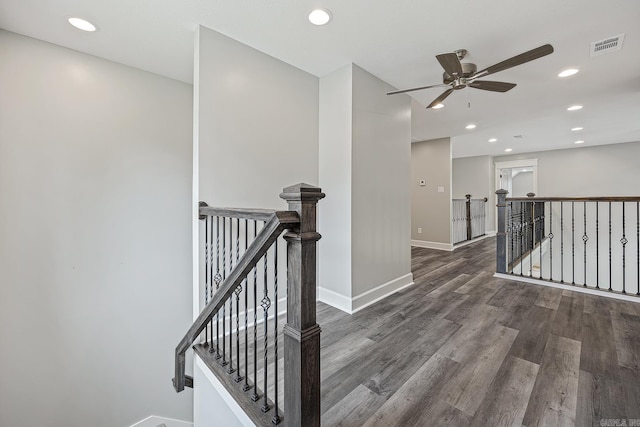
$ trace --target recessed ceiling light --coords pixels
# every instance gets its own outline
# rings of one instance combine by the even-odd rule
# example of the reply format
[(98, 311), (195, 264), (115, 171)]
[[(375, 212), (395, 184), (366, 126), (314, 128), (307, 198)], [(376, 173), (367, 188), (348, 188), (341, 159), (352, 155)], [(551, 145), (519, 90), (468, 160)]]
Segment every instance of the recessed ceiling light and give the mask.
[(439, 103), (430, 108), (435, 109), (440, 109), (444, 107), (445, 105), (441, 103)]
[(327, 9), (315, 9), (309, 13), (308, 18), (311, 23), (318, 26), (324, 25), (330, 22), (332, 16), (331, 12)]
[(497, 141), (497, 140), (496, 138), (492, 138), (487, 141), (492, 143)]
[(585, 129), (582, 127), (575, 127), (570, 129), (572, 130), (570, 131), (579, 131)]
[(582, 109), (584, 107), (581, 105), (574, 105), (567, 108), (568, 111), (574, 111)]
[(568, 77), (574, 75), (579, 72), (579, 70), (574, 68), (570, 68), (565, 70), (564, 70), (557, 75), (560, 77)]
[(578, 144), (582, 144), (586, 141), (581, 140), (577, 140), (579, 141), (576, 141), (573, 143)]
[(96, 26), (90, 22), (84, 19), (75, 17), (70, 17), (69, 19), (68, 17), (68, 22), (75, 27), (81, 30), (89, 32), (92, 32), (97, 30)]
[(476, 128), (476, 125), (474, 124), (469, 124), (464, 127), (469, 130)]
[(513, 150), (511, 148), (507, 148), (503, 151), (507, 152), (511, 152)]

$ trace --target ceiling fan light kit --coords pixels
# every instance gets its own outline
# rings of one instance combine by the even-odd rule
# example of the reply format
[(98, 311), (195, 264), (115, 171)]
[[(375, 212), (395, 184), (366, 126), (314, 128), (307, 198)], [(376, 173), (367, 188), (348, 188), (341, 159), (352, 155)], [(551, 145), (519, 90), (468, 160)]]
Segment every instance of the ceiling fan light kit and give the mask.
[(553, 53), (554, 49), (550, 44), (546, 44), (478, 71), (476, 64), (460, 62), (467, 55), (467, 50), (461, 49), (448, 53), (436, 55), (436, 58), (444, 70), (442, 84), (431, 85), (388, 92), (387, 95), (404, 93), (436, 87), (449, 87), (426, 108), (433, 108), (438, 105), (454, 91), (463, 89), (467, 87), (496, 92), (506, 92), (514, 88), (517, 84), (497, 81), (477, 80), (477, 79), (523, 64)]

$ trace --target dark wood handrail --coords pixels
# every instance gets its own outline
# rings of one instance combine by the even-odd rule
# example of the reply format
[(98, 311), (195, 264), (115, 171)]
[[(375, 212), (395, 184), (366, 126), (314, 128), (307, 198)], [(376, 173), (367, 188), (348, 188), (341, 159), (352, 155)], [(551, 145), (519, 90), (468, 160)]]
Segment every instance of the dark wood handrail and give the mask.
[[(185, 354), (208, 324), (245, 278), (285, 229), (296, 228), (300, 225), (300, 218), (298, 212), (292, 211), (271, 212), (265, 225), (248, 248), (239, 262), (229, 275), (221, 284), (219, 289), (208, 304), (202, 311), (177, 346), (175, 352), (175, 375), (173, 383), (175, 389), (178, 393), (184, 389), (186, 380), (185, 369)], [(243, 211), (250, 212), (255, 215), (268, 212), (259, 210), (206, 208), (215, 215), (221, 215), (238, 214)], [(199, 210), (202, 214), (203, 207)]]
[(547, 202), (574, 201), (587, 202), (591, 201), (606, 202), (633, 202), (640, 201), (640, 196), (599, 196), (597, 197), (520, 197), (506, 198), (505, 202), (516, 201), (520, 201), (524, 202), (528, 201), (535, 202)]
[(220, 207), (211, 207), (202, 202), (199, 209), (200, 219), (204, 219), (204, 216), (214, 216), (231, 218), (250, 219), (248, 220), (269, 221), (276, 212), (275, 210), (263, 209), (236, 208)]

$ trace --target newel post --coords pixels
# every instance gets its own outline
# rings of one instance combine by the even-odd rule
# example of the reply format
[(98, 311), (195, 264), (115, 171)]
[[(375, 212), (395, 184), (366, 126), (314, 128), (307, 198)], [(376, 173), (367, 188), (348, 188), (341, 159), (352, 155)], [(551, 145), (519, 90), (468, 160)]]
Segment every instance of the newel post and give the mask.
[(318, 201), (326, 196), (320, 188), (305, 184), (299, 184), (284, 189), (280, 197), (287, 201), (289, 210), (298, 212), (300, 219), (300, 229), (290, 230), (284, 236), (287, 243), (288, 282), (287, 297), (287, 323), (284, 327), (284, 416), (284, 426), (320, 427), (320, 328), (316, 321), (316, 242), (322, 237), (316, 231), (316, 206)]
[(496, 266), (496, 272), (505, 274), (507, 270), (507, 209), (506, 196), (509, 191), (502, 189), (496, 190), (497, 200), (497, 229)]
[(465, 195), (466, 201), (466, 214), (467, 236), (467, 240), (471, 240), (472, 238), (472, 231), (471, 210), (471, 199), (472, 195), (471, 194), (467, 194)]

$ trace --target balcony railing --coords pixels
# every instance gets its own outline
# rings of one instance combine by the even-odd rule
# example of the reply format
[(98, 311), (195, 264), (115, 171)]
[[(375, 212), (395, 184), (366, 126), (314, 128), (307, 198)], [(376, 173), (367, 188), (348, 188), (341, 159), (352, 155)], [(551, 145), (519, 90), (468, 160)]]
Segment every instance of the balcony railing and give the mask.
[(506, 198), (506, 190), (498, 190), (498, 223), (496, 272), (503, 274), (540, 280), (595, 290), (602, 290), (621, 295), (640, 295), (640, 197), (545, 197)]
[(465, 199), (452, 199), (452, 240), (453, 244), (469, 241), (478, 237), (485, 235), (486, 213), (485, 206), (488, 198), (478, 199), (472, 199), (470, 194), (467, 194)]
[[(193, 386), (193, 379), (185, 374), (185, 353), (192, 346), (197, 354), (216, 376), (256, 425), (283, 424), (287, 426), (320, 426), (320, 329), (316, 322), (316, 243), (320, 236), (316, 231), (316, 204), (324, 195), (319, 188), (301, 184), (284, 189), (280, 197), (288, 202), (289, 210), (240, 209), (208, 207), (206, 203), (200, 203), (201, 275), (202, 311), (176, 347), (174, 387), (179, 393), (186, 386)], [(286, 308), (286, 323), (283, 328), (279, 318), (283, 304)], [(279, 238), (283, 231), (287, 251), (277, 248), (285, 245)]]

